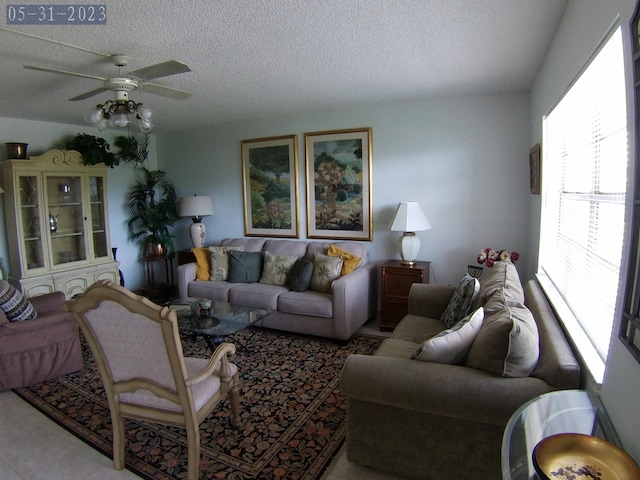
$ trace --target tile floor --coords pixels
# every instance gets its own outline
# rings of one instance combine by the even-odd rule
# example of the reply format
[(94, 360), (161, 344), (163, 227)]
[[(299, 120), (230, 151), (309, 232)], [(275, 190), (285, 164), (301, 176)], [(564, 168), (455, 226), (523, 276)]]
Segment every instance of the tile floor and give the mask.
[[(96, 451), (56, 424), (22, 400), (11, 391), (0, 392), (0, 480), (131, 480), (140, 478), (127, 470), (119, 471), (114, 470), (111, 459)], [(388, 475), (348, 462), (343, 448), (321, 480), (401, 480), (400, 478)], [(374, 321), (360, 329), (365, 333), (380, 333)]]

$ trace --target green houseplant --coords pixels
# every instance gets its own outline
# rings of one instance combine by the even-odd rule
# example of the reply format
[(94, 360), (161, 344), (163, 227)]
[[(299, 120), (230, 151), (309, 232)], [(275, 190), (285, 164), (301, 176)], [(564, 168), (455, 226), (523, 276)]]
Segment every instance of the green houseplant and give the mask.
[(91, 135), (78, 133), (72, 140), (66, 143), (66, 149), (78, 151), (82, 155), (85, 165), (94, 165), (102, 163), (111, 168), (118, 165), (120, 161), (119, 157), (110, 150), (110, 145), (105, 139)]
[(170, 180), (166, 178), (166, 172), (159, 170), (152, 171), (143, 166), (138, 167), (143, 175), (142, 179), (137, 181), (130, 191), (128, 199), (128, 206), (130, 214), (128, 222), (129, 236), (131, 240), (141, 240), (141, 256), (156, 255), (163, 255), (174, 250), (174, 238), (169, 229), (179, 217), (176, 206), (177, 199), (174, 187)]

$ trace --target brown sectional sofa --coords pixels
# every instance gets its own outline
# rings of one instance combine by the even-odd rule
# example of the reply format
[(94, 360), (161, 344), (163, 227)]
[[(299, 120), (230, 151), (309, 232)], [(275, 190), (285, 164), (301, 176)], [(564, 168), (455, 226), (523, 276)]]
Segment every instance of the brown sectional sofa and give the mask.
[(537, 325), (539, 344), (538, 360), (531, 374), (518, 378), (509, 378), (468, 366), (420, 361), (410, 359), (423, 341), (446, 329), (440, 319), (456, 287), (415, 283), (410, 290), (409, 313), (374, 355), (352, 355), (345, 364), (340, 386), (348, 401), (347, 457), (351, 461), (408, 478), (435, 480), (481, 479), (493, 480), (501, 478), (501, 440), (506, 423), (517, 408), (530, 399), (553, 390), (579, 388), (580, 367), (539, 284), (531, 280), (517, 293), (500, 291), (514, 302), (521, 294)]
[(0, 310), (0, 391), (4, 390), (32, 385), (65, 374), (81, 370), (83, 365), (78, 328), (72, 316), (63, 310), (65, 295), (61, 292), (55, 292), (34, 297), (29, 299), (37, 313), (37, 318), (18, 322), (9, 322), (3, 312)]
[(201, 297), (260, 308), (266, 308), (272, 311), (263, 321), (264, 327), (343, 340), (349, 339), (367, 320), (375, 315), (376, 303), (376, 265), (369, 263), (367, 249), (363, 243), (342, 241), (330, 242), (256, 238), (235, 238), (222, 240), (221, 246), (242, 247), (245, 252), (269, 252), (275, 255), (282, 255), (311, 258), (314, 252), (327, 253), (331, 243), (361, 258), (355, 270), (333, 281), (330, 293), (322, 293), (311, 289), (301, 292), (293, 291), (284, 286), (255, 283), (232, 283), (228, 281), (218, 281), (196, 280), (196, 263), (190, 263), (178, 266), (177, 273), (179, 294), (181, 298)]

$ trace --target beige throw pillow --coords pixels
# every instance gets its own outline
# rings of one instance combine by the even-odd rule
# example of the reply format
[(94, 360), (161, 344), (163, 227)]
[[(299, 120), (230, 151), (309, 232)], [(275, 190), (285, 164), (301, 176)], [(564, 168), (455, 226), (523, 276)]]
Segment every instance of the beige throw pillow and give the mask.
[(332, 257), (319, 253), (315, 253), (313, 260), (314, 266), (310, 286), (311, 289), (319, 292), (327, 293), (331, 292), (331, 286), (334, 280), (340, 277), (343, 263), (342, 257)]
[(228, 279), (229, 267), (229, 259), (228, 252), (232, 250), (239, 251), (244, 251), (244, 246), (226, 246), (222, 247), (208, 247), (210, 254), (210, 281), (225, 281)]
[(484, 311), (481, 306), (476, 311), (462, 319), (449, 329), (443, 331), (422, 343), (411, 359), (456, 365), (462, 365), (476, 337), (482, 326), (484, 315)]
[(472, 345), (467, 358), (466, 365), (504, 377), (528, 377), (536, 367), (539, 356), (539, 336), (537, 326), (532, 314), (522, 303), (510, 301), (506, 289), (500, 288), (486, 302), (484, 322)]
[(290, 256), (276, 255), (269, 252), (264, 252), (263, 265), (263, 271), (259, 283), (274, 285), (286, 285), (289, 274), (297, 259), (295, 256)]

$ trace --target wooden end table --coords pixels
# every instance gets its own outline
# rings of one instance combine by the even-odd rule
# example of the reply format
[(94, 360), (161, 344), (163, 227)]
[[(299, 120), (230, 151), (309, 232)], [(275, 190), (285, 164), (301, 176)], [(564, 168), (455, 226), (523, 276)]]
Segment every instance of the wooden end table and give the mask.
[(400, 321), (408, 312), (408, 301), (410, 288), (413, 283), (429, 283), (429, 274), (430, 262), (416, 262), (412, 265), (408, 265), (402, 264), (400, 260), (390, 260), (381, 265), (381, 274), (382, 278), (381, 287), (381, 308), (380, 331), (388, 331), (393, 330)]

